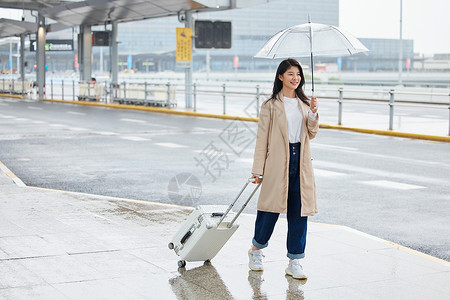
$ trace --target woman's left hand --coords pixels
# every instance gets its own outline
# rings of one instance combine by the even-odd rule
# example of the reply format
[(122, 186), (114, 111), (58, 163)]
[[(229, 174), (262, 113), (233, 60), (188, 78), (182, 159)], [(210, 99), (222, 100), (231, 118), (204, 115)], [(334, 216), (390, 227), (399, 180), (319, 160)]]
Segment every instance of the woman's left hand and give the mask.
[(310, 108), (313, 113), (316, 113), (318, 109), (317, 98), (318, 97), (313, 96), (312, 98), (311, 96)]

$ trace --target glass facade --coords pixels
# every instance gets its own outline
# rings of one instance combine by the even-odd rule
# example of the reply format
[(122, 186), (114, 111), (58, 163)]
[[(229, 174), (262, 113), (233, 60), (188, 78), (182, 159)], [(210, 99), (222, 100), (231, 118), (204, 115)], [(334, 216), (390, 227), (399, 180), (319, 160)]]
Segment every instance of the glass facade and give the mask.
[[(343, 70), (375, 71), (398, 71), (399, 55), (399, 39), (386, 39), (364, 38), (358, 38), (370, 51), (366, 54), (361, 54), (350, 57), (343, 58)], [(414, 45), (413, 40), (402, 40), (402, 47), (403, 69), (406, 70), (408, 65), (406, 60), (409, 60), (409, 66), (414, 58)]]
[[(285, 28), (307, 22), (309, 13), (313, 22), (339, 25), (339, 0), (298, 0), (294, 1), (280, 0), (260, 5), (239, 9), (207, 13), (201, 13), (193, 14), (194, 20), (219, 20), (232, 22), (232, 49), (195, 49), (193, 53), (194, 70), (204, 70), (208, 65), (206, 57), (210, 57), (208, 67), (212, 70), (233, 70), (233, 56), (239, 56), (239, 70), (263, 68), (274, 62), (252, 58), (256, 53), (270, 37)], [(119, 51), (122, 63), (126, 61), (126, 56), (133, 55), (133, 68), (139, 70), (158, 70), (175, 69), (175, 27), (185, 27), (176, 17), (169, 17), (159, 19), (147, 20), (136, 22), (119, 24)]]

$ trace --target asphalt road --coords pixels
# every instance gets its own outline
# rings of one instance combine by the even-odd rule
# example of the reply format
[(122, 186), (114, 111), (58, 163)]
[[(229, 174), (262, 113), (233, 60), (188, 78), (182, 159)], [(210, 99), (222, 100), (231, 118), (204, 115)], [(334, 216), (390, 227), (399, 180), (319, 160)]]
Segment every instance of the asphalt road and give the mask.
[[(0, 99), (0, 160), (28, 185), (49, 188), (186, 205), (211, 204), (225, 204), (231, 202), (250, 174), (257, 123), (177, 116), (144, 112), (5, 99)], [(321, 130), (312, 144), (313, 157), (318, 190), (319, 212), (311, 221), (345, 225), (450, 261), (450, 183), (450, 144), (328, 130)], [(249, 213), (256, 213), (256, 202), (255, 198), (245, 210)]]

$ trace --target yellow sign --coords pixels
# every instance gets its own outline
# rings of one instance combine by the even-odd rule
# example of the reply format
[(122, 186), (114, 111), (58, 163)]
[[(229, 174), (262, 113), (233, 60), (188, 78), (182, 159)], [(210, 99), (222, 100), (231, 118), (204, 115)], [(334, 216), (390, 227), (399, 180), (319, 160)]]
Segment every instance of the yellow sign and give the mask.
[(191, 28), (176, 28), (176, 33), (177, 37), (176, 42), (176, 59), (177, 63), (180, 62), (189, 62), (191, 61), (192, 51), (192, 33)]

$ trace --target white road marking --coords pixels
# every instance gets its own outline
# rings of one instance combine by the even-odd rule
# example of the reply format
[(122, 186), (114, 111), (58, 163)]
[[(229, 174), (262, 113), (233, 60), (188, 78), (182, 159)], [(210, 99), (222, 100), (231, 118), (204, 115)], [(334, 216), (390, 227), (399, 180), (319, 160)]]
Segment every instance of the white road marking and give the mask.
[(49, 126), (56, 127), (66, 127), (66, 125), (61, 124), (57, 124), (56, 123), (52, 124), (49, 124)]
[(2, 115), (1, 117), (3, 118), (10, 119), (16, 118), (17, 117), (6, 115)]
[[(165, 125), (151, 123), (147, 124), (153, 127), (158, 127), (168, 129), (173, 128), (171, 129), (175, 129), (179, 128), (177, 126)], [(142, 121), (145, 122), (147, 121)]]
[(233, 156), (237, 154), (229, 152), (222, 151), (222, 149), (217, 149), (217, 152), (215, 148), (206, 149), (206, 148), (202, 150), (194, 150), (193, 152), (201, 154), (204, 154), (206, 150), (207, 153), (212, 156), (215, 155), (222, 155)]
[(67, 129), (75, 131), (85, 131), (89, 130), (86, 128), (74, 127), (70, 127)]
[(31, 106), (26, 107), (29, 109), (36, 110), (43, 110), (43, 108), (39, 107)]
[(329, 149), (343, 150), (350, 151), (359, 151), (359, 149), (357, 148), (347, 147), (341, 146), (331, 145), (316, 143), (312, 142), (311, 145), (313, 147)]
[(116, 133), (112, 132), (101, 131), (97, 131), (93, 133), (100, 135), (109, 136), (117, 135)]
[(42, 121), (32, 121), (33, 124), (48, 124), (48, 122)]
[(361, 183), (366, 184), (381, 187), (397, 189), (403, 190), (420, 189), (427, 188), (423, 186), (421, 186), (408, 184), (391, 181), (380, 180), (377, 180), (373, 181), (364, 181)]
[(122, 118), (121, 120), (120, 118), (120, 121), (129, 122), (137, 123), (141, 123), (142, 124), (147, 122), (143, 120), (133, 119)]
[(133, 136), (122, 136), (119, 138), (132, 141), (148, 141), (149, 139)]
[(73, 111), (66, 111), (66, 113), (74, 115), (86, 115), (86, 113), (82, 113)]
[(162, 147), (175, 148), (185, 148), (188, 146), (172, 143), (155, 143), (155, 145), (162, 146)]
[(16, 118), (13, 120), (18, 121), (27, 121), (30, 119), (24, 118)]
[(314, 168), (314, 173), (316, 176), (329, 177), (340, 176), (347, 175), (347, 174), (339, 172), (337, 172), (321, 169)]
[(333, 168), (331, 169), (343, 170), (345, 173), (353, 175), (368, 174), (368, 175), (377, 176), (380, 178), (395, 178), (401, 180), (408, 180), (416, 182), (432, 184), (448, 184), (448, 179), (433, 178), (428, 176), (422, 176), (404, 173), (394, 172), (386, 170), (382, 170), (357, 166), (346, 163), (339, 163), (331, 161), (314, 160), (313, 163), (315, 167), (321, 167), (326, 169)]

